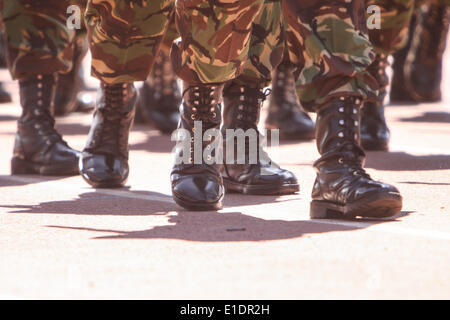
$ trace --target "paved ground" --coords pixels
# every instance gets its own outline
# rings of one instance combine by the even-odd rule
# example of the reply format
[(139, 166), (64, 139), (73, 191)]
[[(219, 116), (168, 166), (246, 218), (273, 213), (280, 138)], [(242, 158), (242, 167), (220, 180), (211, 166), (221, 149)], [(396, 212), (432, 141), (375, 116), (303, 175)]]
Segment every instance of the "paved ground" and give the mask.
[[(34, 176), (10, 176), (9, 163), (19, 109), (17, 95), (13, 104), (0, 105), (0, 298), (58, 298), (231, 299), (370, 298), (450, 298), (450, 85), (447, 78), (445, 82), (445, 103), (416, 106), (391, 107), (386, 110), (393, 134), (391, 153), (368, 153), (367, 168), (372, 177), (397, 185), (405, 198), (403, 211), (395, 219), (345, 221), (331, 220), (309, 221), (309, 203), (314, 174), (311, 164), (318, 157), (314, 142), (285, 144), (270, 152), (278, 155), (281, 165), (294, 171), (300, 179), (302, 190), (298, 195), (278, 197), (227, 195), (224, 209), (219, 212), (191, 212), (179, 209), (170, 198), (169, 174), (172, 160), (170, 152), (173, 145), (168, 136), (162, 136), (147, 126), (135, 126), (131, 139), (131, 175), (128, 188), (112, 190), (94, 190), (84, 183), (80, 177), (62, 178), (49, 178)], [(58, 126), (71, 146), (82, 149), (92, 115), (74, 114), (58, 120)], [(7, 87), (16, 92), (17, 88), (3, 70), (0, 77), (9, 81)]]

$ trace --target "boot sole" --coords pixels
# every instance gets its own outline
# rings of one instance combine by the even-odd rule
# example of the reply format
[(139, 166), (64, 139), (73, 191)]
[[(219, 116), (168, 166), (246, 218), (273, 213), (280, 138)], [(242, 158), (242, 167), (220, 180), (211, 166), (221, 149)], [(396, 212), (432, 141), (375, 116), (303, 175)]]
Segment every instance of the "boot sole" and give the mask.
[(224, 187), (227, 192), (235, 192), (244, 194), (255, 195), (275, 195), (292, 194), (300, 191), (300, 187), (299, 184), (294, 184), (272, 185), (250, 185), (238, 183), (230, 180), (226, 178), (223, 178)]
[(99, 182), (95, 182), (91, 180), (83, 174), (81, 172), (81, 175), (84, 181), (85, 181), (90, 185), (95, 188), (101, 189), (114, 188), (119, 188), (123, 187), (126, 183), (127, 179), (122, 181), (111, 180), (107, 180)]
[(387, 192), (388, 193), (377, 194), (355, 201), (354, 203), (342, 206), (331, 202), (316, 200), (311, 201), (310, 208), (310, 215), (311, 219), (337, 219), (341, 218), (350, 219), (358, 216), (374, 218), (384, 218), (391, 217), (399, 213), (402, 208), (402, 198), (399, 193)]
[(187, 201), (178, 197), (174, 194), (173, 193), (173, 198), (176, 203), (180, 206), (188, 210), (197, 211), (215, 211), (219, 210), (223, 208), (222, 202), (223, 198), (223, 195), (220, 200), (214, 203), (195, 203)]
[(76, 163), (45, 165), (35, 163), (18, 158), (13, 158), (11, 161), (11, 174), (15, 175), (24, 174), (36, 174), (50, 176), (70, 176), (79, 175), (78, 163)]

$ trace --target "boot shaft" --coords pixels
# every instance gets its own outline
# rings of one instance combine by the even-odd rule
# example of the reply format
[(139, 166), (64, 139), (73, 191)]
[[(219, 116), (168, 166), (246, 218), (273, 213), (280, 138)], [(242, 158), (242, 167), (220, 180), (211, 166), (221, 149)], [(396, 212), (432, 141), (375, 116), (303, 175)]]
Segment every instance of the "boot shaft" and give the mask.
[(57, 75), (50, 74), (52, 75), (38, 75), (37, 76), (19, 80), (19, 87), (20, 103), (23, 111), (19, 121), (26, 121), (34, 118), (44, 112), (53, 116), (54, 112), (54, 108), (55, 86)]
[(317, 113), (316, 126), (316, 142), (319, 153), (322, 155), (334, 152), (344, 152), (350, 149), (359, 149), (360, 141), (360, 120), (361, 118), (360, 111), (362, 100), (360, 96), (351, 96), (349, 97), (342, 97), (334, 98), (322, 105)]
[(129, 150), (128, 143), (129, 133), (133, 124), (137, 94), (135, 87), (132, 83), (107, 84), (102, 82), (98, 92), (97, 102), (94, 117), (85, 150), (89, 152), (109, 154), (125, 158), (127, 159)]
[(258, 83), (250, 85), (241, 85), (233, 82), (227, 86), (224, 91), (224, 121), (223, 130), (230, 129), (241, 129), (246, 130), (251, 128), (258, 131), (258, 125), (260, 117), (260, 113), (263, 103), (269, 92), (263, 92), (263, 85)]

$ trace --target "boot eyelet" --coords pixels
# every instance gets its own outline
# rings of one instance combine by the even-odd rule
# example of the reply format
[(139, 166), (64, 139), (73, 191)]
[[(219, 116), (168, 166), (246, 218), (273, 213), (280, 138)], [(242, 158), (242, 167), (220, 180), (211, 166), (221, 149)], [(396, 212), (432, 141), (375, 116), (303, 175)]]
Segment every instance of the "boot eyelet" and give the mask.
[(345, 123), (345, 121), (341, 119), (340, 121), (339, 119), (339, 123), (342, 127)]
[(345, 112), (344, 111), (344, 107), (339, 107), (338, 111), (341, 113)]
[(216, 118), (217, 115), (216, 112), (213, 112), (213, 118)]
[(191, 119), (194, 120), (195, 120), (195, 114), (191, 114)]
[(354, 125), (356, 128), (359, 124), (359, 122), (358, 121), (354, 121)]
[(353, 114), (357, 114), (357, 109), (355, 107), (353, 110)]
[(342, 138), (344, 137), (344, 133), (343, 132), (339, 132), (338, 135), (341, 139)]
[(344, 163), (344, 159), (343, 158), (339, 158), (338, 161), (341, 165), (342, 164)]

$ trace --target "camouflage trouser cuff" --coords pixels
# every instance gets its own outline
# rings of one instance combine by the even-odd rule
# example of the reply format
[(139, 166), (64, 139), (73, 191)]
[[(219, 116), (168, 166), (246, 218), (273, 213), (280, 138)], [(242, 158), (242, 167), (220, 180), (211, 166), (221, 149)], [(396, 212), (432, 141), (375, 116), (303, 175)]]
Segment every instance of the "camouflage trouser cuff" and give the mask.
[(378, 91), (376, 83), (372, 83), (372, 79), (366, 81), (362, 81), (363, 77), (355, 77), (350, 79), (344, 84), (331, 90), (324, 92), (324, 88), (327, 88), (326, 83), (320, 85), (316, 84), (305, 86), (297, 86), (297, 92), (301, 104), (304, 109), (309, 112), (316, 112), (319, 106), (327, 102), (331, 99), (338, 97), (360, 96), (363, 101), (371, 101), (375, 102), (378, 94)]

